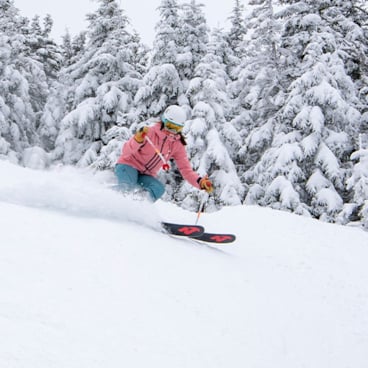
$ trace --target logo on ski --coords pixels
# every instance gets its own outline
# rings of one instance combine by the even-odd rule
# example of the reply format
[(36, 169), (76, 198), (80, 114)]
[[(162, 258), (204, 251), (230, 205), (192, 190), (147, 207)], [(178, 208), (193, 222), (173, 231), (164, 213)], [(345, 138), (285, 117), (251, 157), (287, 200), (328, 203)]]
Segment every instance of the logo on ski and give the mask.
[(227, 241), (233, 240), (233, 237), (229, 235), (213, 235), (215, 236), (211, 236), (210, 239), (217, 243), (223, 243)]
[(187, 235), (191, 235), (197, 233), (201, 233), (201, 229), (197, 227), (189, 226), (185, 226), (180, 228), (177, 230), (183, 234)]
[(233, 243), (236, 239), (236, 236), (233, 234), (210, 233), (209, 233), (205, 232), (198, 236), (193, 235), (193, 239), (200, 241), (202, 241), (208, 243), (213, 243), (218, 245), (223, 244)]
[(196, 236), (203, 234), (204, 230), (203, 226), (184, 224), (177, 224), (165, 222), (161, 222), (162, 226), (165, 230), (167, 232), (170, 234), (174, 235), (187, 237)]

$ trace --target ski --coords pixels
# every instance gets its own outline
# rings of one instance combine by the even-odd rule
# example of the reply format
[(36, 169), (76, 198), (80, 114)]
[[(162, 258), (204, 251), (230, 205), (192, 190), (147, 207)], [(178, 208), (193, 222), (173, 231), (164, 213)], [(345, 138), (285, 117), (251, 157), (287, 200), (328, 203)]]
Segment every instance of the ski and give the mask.
[(161, 225), (165, 232), (169, 233), (171, 235), (181, 236), (188, 237), (194, 237), (201, 236), (204, 232), (204, 228), (201, 226), (196, 225), (180, 224), (170, 223), (166, 222), (162, 222)]
[(192, 236), (191, 238), (194, 240), (203, 242), (216, 244), (220, 245), (223, 244), (228, 244), (233, 242), (236, 240), (236, 236), (233, 234), (210, 233), (209, 233), (205, 232), (198, 236)]
[(162, 222), (161, 224), (165, 232), (171, 235), (187, 237), (191, 239), (196, 241), (215, 244), (219, 245), (232, 243), (236, 240), (236, 236), (233, 234), (211, 233), (205, 232), (204, 226), (195, 225), (181, 224)]

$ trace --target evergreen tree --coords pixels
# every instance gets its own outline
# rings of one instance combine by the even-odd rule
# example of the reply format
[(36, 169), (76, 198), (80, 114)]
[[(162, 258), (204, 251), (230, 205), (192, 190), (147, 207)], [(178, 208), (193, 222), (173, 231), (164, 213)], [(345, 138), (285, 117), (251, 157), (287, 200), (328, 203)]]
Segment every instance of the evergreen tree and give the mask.
[[(40, 16), (35, 16), (28, 27), (23, 27), (23, 32), (25, 35), (26, 45), (28, 50), (27, 53), (32, 60), (34, 65), (29, 71), (31, 77), (29, 78), (30, 90), (32, 95), (33, 107), (37, 114), (37, 128), (43, 123), (40, 120), (48, 97), (50, 94), (50, 87), (57, 79), (62, 60), (61, 50), (51, 38), (50, 35), (52, 29), (53, 23), (51, 16), (47, 15), (44, 19), (44, 28), (40, 24)], [(38, 69), (42, 69), (39, 75), (31, 76)], [(37, 62), (38, 66), (34, 66)]]
[(240, 0), (235, 0), (234, 5), (231, 16), (229, 18), (231, 25), (230, 30), (227, 35), (227, 45), (225, 57), (225, 62), (227, 66), (227, 72), (232, 80), (236, 80), (238, 77), (238, 71), (237, 69), (241, 62), (246, 52), (243, 47), (244, 45), (244, 38), (246, 31), (244, 16), (244, 5), (240, 3)]
[(182, 48), (180, 45), (181, 39), (180, 35), (182, 27), (182, 21), (179, 15), (179, 7), (176, 0), (162, 0), (159, 7), (160, 17), (159, 21), (156, 26), (156, 33), (154, 41), (150, 66), (143, 80), (143, 83), (135, 97), (135, 104), (137, 107), (137, 113), (141, 119), (147, 119), (153, 115), (157, 116), (163, 112), (168, 105), (179, 103), (180, 104), (186, 103), (184, 96), (184, 87), (179, 72), (178, 56), (181, 52)]
[(41, 64), (49, 81), (57, 78), (58, 71), (60, 70), (62, 57), (61, 56), (61, 50), (50, 37), (51, 29), (52, 31), (53, 21), (50, 15), (47, 15), (44, 19), (44, 28), (41, 27), (40, 22), (40, 18), (37, 14), (28, 26), (23, 26), (23, 31), (28, 49), (29, 56), (30, 56)]
[(239, 131), (234, 127), (233, 123), (228, 121), (229, 116), (231, 116), (231, 108), (232, 106), (228, 97), (227, 88), (231, 82), (231, 79), (227, 72), (228, 68), (227, 59), (227, 47), (228, 45), (227, 36), (222, 29), (215, 28), (212, 32), (207, 55), (202, 59), (201, 66), (197, 68), (197, 76), (200, 75), (211, 80), (215, 81), (218, 89), (222, 94), (222, 102), (220, 99), (218, 102), (217, 110), (222, 111), (216, 123), (216, 127), (233, 161), (234, 160), (242, 144), (241, 136), (239, 135)]
[[(230, 46), (235, 52), (241, 48), (246, 30), (244, 19), (244, 5), (238, 0), (234, 0), (234, 6), (232, 10), (232, 15), (228, 18), (231, 22), (231, 26), (230, 30), (227, 35), (228, 41)], [(249, 5), (253, 5), (252, 0)]]
[(343, 205), (345, 188), (344, 182), (349, 166), (349, 156), (352, 151), (360, 114), (356, 108), (358, 103), (353, 82), (346, 72), (340, 53), (339, 35), (335, 33), (323, 16), (330, 6), (324, 1), (291, 1), (283, 1), (288, 4), (281, 13), (284, 20), (284, 28), (280, 46), (282, 55), (284, 81), (290, 81), (286, 102), (275, 117), (274, 130), (271, 147), (265, 151), (261, 159), (255, 166), (251, 173), (254, 181), (247, 196), (248, 200), (277, 208), (290, 210), (300, 214), (310, 212), (313, 216), (333, 222)]
[(65, 69), (63, 73), (65, 80), (64, 84), (69, 86), (65, 99), (65, 109), (68, 113), (61, 123), (61, 128), (56, 140), (56, 144), (54, 152), (55, 158), (60, 159), (65, 163), (85, 166), (96, 162), (103, 146), (107, 143), (104, 137), (108, 130), (115, 127), (120, 114), (128, 114), (132, 105), (134, 96), (141, 82), (141, 75), (133, 69), (136, 58), (137, 40), (127, 29), (129, 22), (116, 0), (99, 0), (100, 7), (95, 12), (87, 16), (89, 21), (87, 46), (77, 61)]
[(340, 46), (340, 56), (344, 63), (347, 73), (355, 83), (361, 101), (360, 111), (364, 113), (367, 109), (368, 73), (368, 12), (366, 2), (361, 0), (346, 1), (336, 0), (334, 3), (323, 11), (323, 17), (329, 24), (338, 38), (338, 42)]
[(149, 61), (149, 55), (150, 49), (146, 45), (141, 42), (141, 38), (137, 32), (133, 30), (132, 39), (132, 45), (131, 43), (132, 53), (131, 57), (132, 59), (132, 65), (136, 71), (142, 75), (146, 73)]
[(24, 34), (25, 27), (28, 23), (26, 19), (20, 16), (18, 11), (11, 0), (0, 0), (0, 110), (0, 153), (3, 157), (7, 157), (15, 162), (19, 162), (26, 148), (38, 143), (38, 137), (36, 133), (37, 115), (42, 107), (36, 99), (39, 99), (35, 92), (47, 88), (46, 79), (42, 66), (36, 61), (30, 57), (28, 48)]
[[(221, 38), (219, 32), (214, 31), (212, 41), (208, 48), (208, 51), (196, 68), (194, 77), (190, 82), (187, 94), (190, 104), (194, 108), (191, 120), (187, 122), (185, 129), (188, 141), (188, 154), (195, 169), (202, 175), (208, 173), (213, 181), (215, 189), (210, 201), (211, 207), (240, 204), (242, 199), (242, 187), (229, 153), (222, 139), (226, 125), (225, 117), (227, 104), (226, 89), (226, 83), (228, 79), (222, 59), (217, 53), (217, 40)], [(194, 209), (199, 200), (199, 193), (183, 182), (175, 198), (188, 208)]]
[(160, 5), (158, 8), (160, 14), (160, 18), (155, 27), (156, 32), (153, 44), (153, 49), (152, 53), (151, 66), (155, 66), (165, 64), (173, 64), (176, 68), (177, 64), (177, 56), (180, 51), (180, 41), (181, 37), (180, 34), (182, 27), (182, 19), (179, 15), (179, 6), (176, 0), (162, 0)]
[(367, 30), (368, 20), (368, 15), (367, 8), (364, 1), (359, 0), (349, 1), (350, 2), (337, 1), (323, 12), (323, 18), (328, 22), (338, 38), (338, 42), (340, 46), (340, 56), (344, 64), (347, 73), (355, 84), (356, 94), (359, 99), (359, 103), (358, 108), (361, 114), (361, 118), (359, 126), (359, 139), (355, 133), (352, 137), (356, 151), (350, 156), (355, 164), (351, 176), (347, 182), (348, 195), (344, 198), (345, 203), (343, 212), (339, 215), (338, 221), (344, 223), (348, 222), (352, 219), (357, 219), (361, 218), (363, 225), (367, 226), (367, 207), (365, 201), (367, 197), (364, 189), (366, 172), (366, 150), (368, 147), (366, 138), (368, 131), (368, 93), (368, 34)]
[(177, 62), (179, 75), (184, 84), (184, 88), (186, 89), (189, 81), (193, 76), (195, 68), (199, 63), (202, 57), (206, 54), (206, 50), (209, 39), (208, 34), (208, 29), (203, 11), (202, 10), (203, 4), (198, 4), (196, 0), (192, 0), (188, 3), (184, 3), (182, 7), (183, 11), (183, 18), (182, 16), (183, 24), (180, 34), (180, 43), (181, 49), (177, 59)]
[(69, 31), (66, 31), (62, 38), (61, 50), (62, 56), (62, 65), (64, 68), (69, 66), (77, 62), (84, 53), (86, 46), (86, 31), (83, 31), (73, 37), (70, 35)]
[(74, 55), (72, 44), (72, 39), (71, 35), (67, 29), (66, 32), (62, 37), (62, 41), (61, 46), (63, 60), (62, 61), (62, 65), (64, 66), (68, 66), (71, 64), (71, 60)]
[(368, 134), (362, 133), (360, 136), (359, 150), (354, 152), (351, 157), (355, 163), (353, 172), (351, 176), (347, 181), (348, 189), (353, 191), (353, 197), (351, 203), (346, 204), (344, 210), (340, 215), (339, 221), (346, 224), (355, 214), (355, 219), (359, 220), (364, 228), (368, 230)]
[[(252, 0), (249, 4), (251, 8), (245, 20), (246, 24), (247, 35), (238, 47), (246, 51), (239, 66), (234, 69), (237, 79), (229, 85), (228, 93), (232, 99), (232, 123), (239, 133), (242, 140), (238, 153), (235, 159), (238, 168), (239, 174), (243, 174), (258, 161), (264, 152), (271, 144), (273, 133), (273, 118), (284, 102), (281, 75), (278, 64), (280, 58), (278, 49), (280, 24), (275, 18), (273, 6), (271, 0)], [(242, 179), (247, 180), (246, 173)]]
[(38, 131), (43, 147), (49, 152), (55, 149), (55, 142), (60, 130), (60, 123), (67, 113), (73, 109), (74, 103), (74, 92), (70, 87), (71, 84), (70, 67), (78, 62), (85, 52), (86, 32), (82, 32), (72, 38), (68, 30), (62, 38), (62, 45), (60, 46), (62, 59), (61, 64), (63, 67), (58, 74), (58, 78), (50, 83), (48, 97), (40, 120), (40, 124)]

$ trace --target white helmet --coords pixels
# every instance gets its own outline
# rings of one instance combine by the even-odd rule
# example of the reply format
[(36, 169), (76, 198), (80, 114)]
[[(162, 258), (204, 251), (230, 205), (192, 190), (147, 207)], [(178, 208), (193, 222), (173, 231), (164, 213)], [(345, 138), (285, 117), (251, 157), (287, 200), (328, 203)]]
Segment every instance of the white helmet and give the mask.
[(184, 124), (187, 119), (185, 110), (181, 107), (176, 105), (172, 105), (168, 107), (167, 107), (163, 114), (162, 115), (162, 121), (165, 125), (166, 122), (170, 122), (175, 124), (179, 126), (184, 126)]

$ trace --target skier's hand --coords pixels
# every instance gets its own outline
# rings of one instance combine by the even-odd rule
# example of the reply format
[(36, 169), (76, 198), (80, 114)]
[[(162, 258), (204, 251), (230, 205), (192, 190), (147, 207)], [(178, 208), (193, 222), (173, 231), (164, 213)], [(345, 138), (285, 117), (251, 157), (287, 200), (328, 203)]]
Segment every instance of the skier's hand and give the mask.
[(147, 126), (143, 126), (145, 127), (140, 128), (136, 134), (134, 135), (134, 139), (139, 143), (143, 143), (144, 140), (149, 130), (149, 127)]
[(212, 183), (209, 179), (207, 175), (202, 178), (200, 178), (199, 183), (200, 188), (210, 194), (211, 193), (213, 192), (213, 187)]

